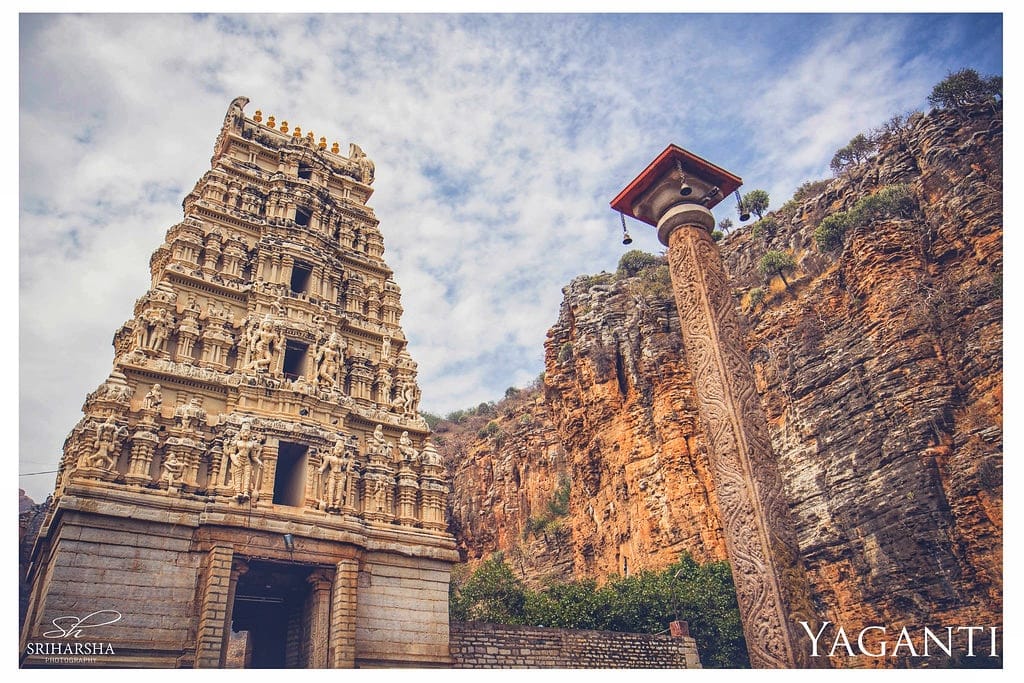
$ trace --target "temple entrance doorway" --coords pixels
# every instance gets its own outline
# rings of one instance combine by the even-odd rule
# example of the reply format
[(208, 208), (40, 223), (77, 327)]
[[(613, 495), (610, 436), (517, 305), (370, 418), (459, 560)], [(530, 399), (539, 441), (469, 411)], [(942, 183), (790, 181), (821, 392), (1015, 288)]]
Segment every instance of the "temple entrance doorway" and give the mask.
[(234, 598), (227, 664), (229, 668), (305, 668), (310, 666), (312, 631), (314, 627), (314, 609), (313, 592), (309, 579), (318, 566), (249, 560), (247, 571), (239, 576)]

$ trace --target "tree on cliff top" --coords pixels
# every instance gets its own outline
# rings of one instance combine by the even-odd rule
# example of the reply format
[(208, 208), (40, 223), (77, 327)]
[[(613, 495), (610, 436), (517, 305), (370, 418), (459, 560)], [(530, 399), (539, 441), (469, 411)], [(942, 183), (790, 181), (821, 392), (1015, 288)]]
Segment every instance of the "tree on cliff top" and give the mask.
[(943, 108), (958, 109), (965, 104), (981, 102), (993, 98), (1002, 96), (1002, 76), (981, 77), (975, 69), (963, 69), (954, 73), (949, 73), (947, 77), (934, 86), (932, 92), (928, 97), (929, 104)]
[(622, 275), (626, 277), (631, 277), (648, 268), (662, 263), (662, 259), (652, 254), (640, 250), (634, 249), (624, 253), (620, 259), (617, 270), (618, 274)]

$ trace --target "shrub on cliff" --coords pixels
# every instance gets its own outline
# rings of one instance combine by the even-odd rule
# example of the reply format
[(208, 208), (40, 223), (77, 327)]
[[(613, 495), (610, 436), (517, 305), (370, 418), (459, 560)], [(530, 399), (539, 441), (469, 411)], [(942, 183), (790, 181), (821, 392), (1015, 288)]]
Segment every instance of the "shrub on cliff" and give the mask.
[(814, 238), (819, 250), (826, 251), (840, 248), (847, 231), (858, 226), (867, 225), (877, 220), (895, 217), (906, 218), (913, 215), (917, 207), (916, 199), (908, 186), (900, 184), (884, 186), (874, 194), (859, 199), (851, 209), (833, 214), (825, 218), (814, 232)]

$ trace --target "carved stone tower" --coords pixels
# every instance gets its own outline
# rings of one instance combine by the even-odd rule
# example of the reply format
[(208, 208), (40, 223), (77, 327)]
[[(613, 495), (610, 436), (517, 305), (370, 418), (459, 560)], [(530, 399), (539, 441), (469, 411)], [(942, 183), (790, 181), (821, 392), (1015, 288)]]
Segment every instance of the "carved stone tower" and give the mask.
[(716, 224), (710, 209), (742, 184), (740, 178), (675, 145), (670, 145), (612, 201), (611, 207), (657, 228), (659, 240), (668, 248), (669, 269), (680, 320), (685, 352), (693, 371), (701, 418), (706, 431), (728, 554), (732, 569), (751, 665), (761, 668), (785, 668), (823, 666), (811, 657), (798, 621), (814, 622), (795, 533), (767, 429), (767, 421), (757, 392), (722, 260), (710, 233)]
[[(269, 117), (244, 115), (247, 97), (232, 101), (215, 144), (212, 166), (183, 201), (184, 216), (151, 257), (151, 287), (135, 304), (133, 317), (114, 334), (115, 359), (109, 378), (85, 400), (83, 416), (65, 443), (52, 506), (35, 549), (29, 577), (34, 583), (22, 636), (22, 665), (348, 667), (359, 665), (444, 665), (448, 660), (448, 585), (450, 564), (459, 559), (445, 525), (446, 472), (418, 410), (417, 370), (400, 325), (400, 290), (382, 257), (385, 246), (368, 202), (375, 166), (356, 144), (341, 156), (338, 144)], [(78, 638), (107, 644), (93, 662), (46, 661), (67, 638), (68, 618), (87, 619)]]

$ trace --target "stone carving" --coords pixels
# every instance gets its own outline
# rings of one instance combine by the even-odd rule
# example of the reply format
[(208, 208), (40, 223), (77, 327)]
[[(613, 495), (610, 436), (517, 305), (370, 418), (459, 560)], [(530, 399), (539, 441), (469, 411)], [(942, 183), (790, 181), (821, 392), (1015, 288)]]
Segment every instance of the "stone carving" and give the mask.
[(766, 427), (766, 422), (743, 345), (731, 291), (716, 247), (705, 229), (684, 224), (668, 236), (670, 270), (687, 355), (693, 371), (700, 404), (700, 413), (709, 438), (722, 518), (752, 666), (762, 668), (811, 667), (812, 663), (796, 622), (802, 620), (815, 623), (795, 539)]
[(350, 504), (348, 497), (349, 479), (353, 464), (352, 455), (346, 441), (339, 438), (331, 451), (324, 454), (322, 463), (319, 469), (322, 483), (323, 503), (327, 510), (337, 510)]
[(247, 340), (249, 351), (249, 360), (243, 369), (247, 370), (268, 371), (272, 370), (276, 355), (284, 346), (285, 342), (283, 332), (276, 330), (272, 317), (268, 314), (251, 327)]
[(191, 398), (189, 402), (178, 407), (175, 411), (175, 417), (178, 418), (180, 427), (184, 431), (189, 431), (199, 428), (206, 417), (206, 412), (202, 407), (202, 399), (196, 396)]
[(239, 96), (232, 100), (227, 110), (223, 124), (223, 129), (228, 130), (240, 130), (244, 117), (243, 109), (249, 102), (249, 98), (243, 96)]
[(315, 359), (316, 365), (316, 381), (325, 383), (329, 385), (337, 385), (341, 382), (340, 373), (343, 361), (343, 355), (347, 345), (337, 332), (332, 332), (326, 343), (318, 351)]
[(170, 486), (175, 486), (181, 481), (183, 471), (185, 464), (172, 449), (165, 458), (162, 467), (162, 473), (160, 481), (165, 482)]
[(87, 459), (86, 466), (99, 468), (107, 471), (114, 470), (121, 443), (121, 439), (128, 433), (127, 428), (116, 423), (113, 415), (109, 415), (106, 420), (95, 425), (95, 435), (92, 454)]
[(388, 449), (389, 444), (386, 441), (383, 435), (383, 428), (381, 424), (377, 424), (369, 440), (367, 447), (367, 454), (369, 457), (378, 456), (384, 456)]
[(403, 431), (400, 438), (398, 446), (399, 453), (402, 463), (413, 465), (417, 464), (419, 460), (419, 451), (415, 448), (409, 435), (408, 431)]
[(250, 419), (242, 422), (238, 433), (233, 440), (229, 440), (224, 447), (224, 453), (230, 464), (231, 486), (235, 496), (239, 501), (243, 501), (257, 498), (258, 490), (257, 486), (258, 478), (264, 464), (260, 456), (263, 440), (252, 432)]
[(142, 408), (146, 410), (152, 410), (159, 411), (163, 400), (160, 384), (155, 383), (143, 399)]
[(158, 352), (163, 351), (164, 345), (167, 339), (172, 318), (165, 309), (151, 306), (145, 309), (143, 313), (136, 321), (136, 344), (138, 348)]
[(390, 336), (384, 335), (382, 340), (381, 357), (381, 361), (386, 361), (390, 357), (391, 351), (391, 342), (392, 340)]
[(359, 168), (361, 182), (369, 185), (373, 185), (375, 167), (373, 163), (358, 145), (350, 143), (350, 150), (349, 157), (357, 163)]

